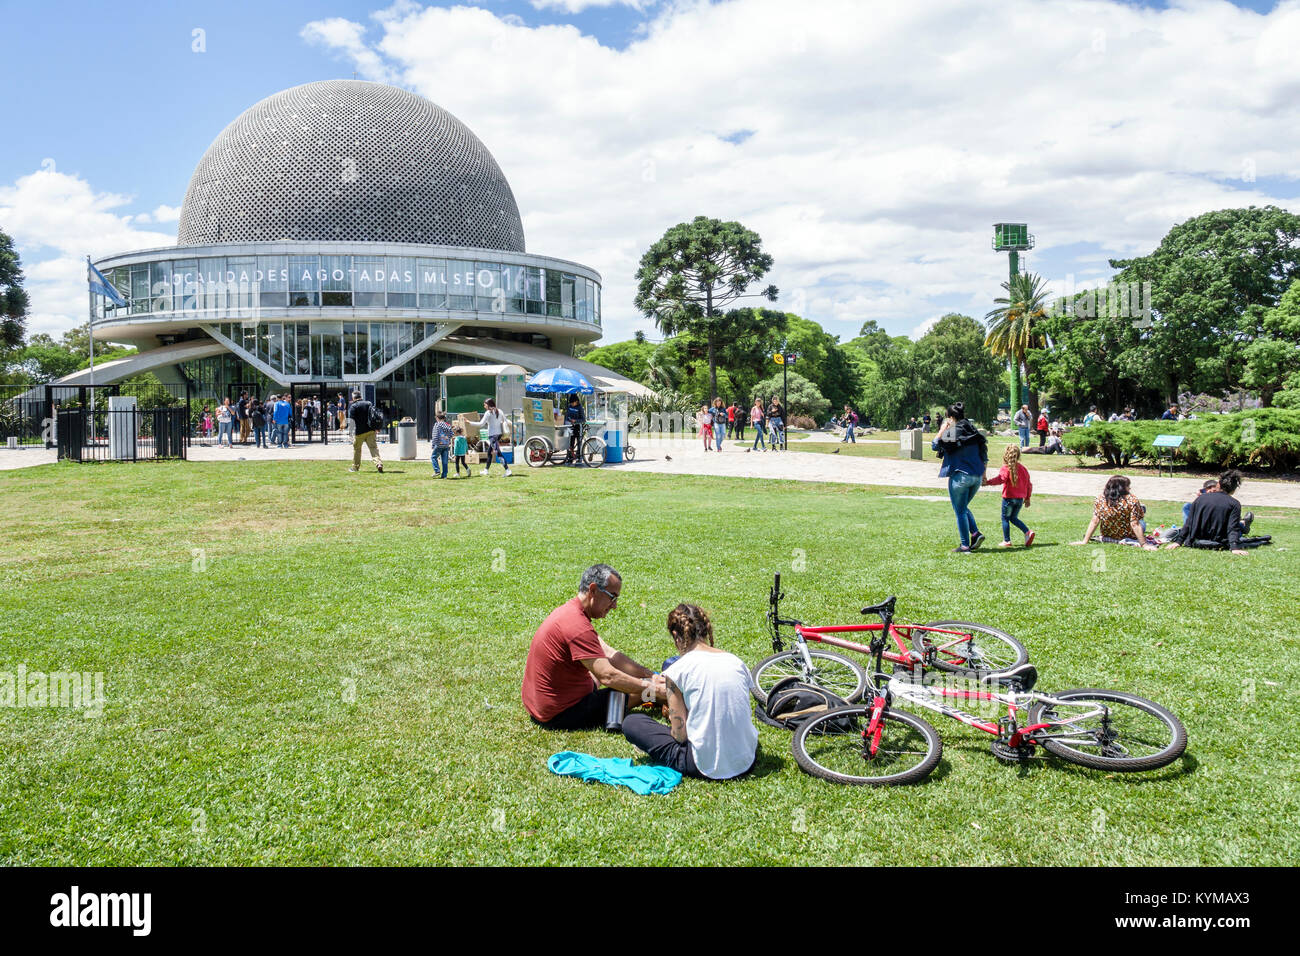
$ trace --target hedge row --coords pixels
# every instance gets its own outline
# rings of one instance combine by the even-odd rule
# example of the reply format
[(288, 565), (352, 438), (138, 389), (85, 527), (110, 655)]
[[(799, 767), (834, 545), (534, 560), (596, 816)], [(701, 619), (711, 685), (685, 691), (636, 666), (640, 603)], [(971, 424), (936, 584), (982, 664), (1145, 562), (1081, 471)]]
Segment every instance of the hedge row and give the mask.
[(1288, 472), (1300, 469), (1300, 409), (1264, 408), (1224, 415), (1205, 415), (1193, 420), (1098, 423), (1069, 431), (1064, 437), (1065, 448), (1081, 456), (1097, 456), (1112, 466), (1121, 467), (1135, 461), (1154, 461), (1157, 456), (1153, 443), (1158, 434), (1184, 434), (1185, 439), (1177, 454), (1179, 461), (1195, 466), (1221, 468), (1248, 466)]

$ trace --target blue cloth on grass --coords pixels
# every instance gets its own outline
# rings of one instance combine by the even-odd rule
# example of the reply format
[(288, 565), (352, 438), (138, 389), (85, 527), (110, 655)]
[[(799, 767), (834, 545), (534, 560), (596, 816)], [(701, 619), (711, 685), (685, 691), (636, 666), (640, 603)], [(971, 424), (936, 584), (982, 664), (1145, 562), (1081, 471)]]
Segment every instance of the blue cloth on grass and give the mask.
[(566, 751), (554, 754), (548, 760), (548, 768), (557, 775), (578, 777), (585, 780), (614, 785), (626, 786), (640, 795), (655, 793), (668, 793), (682, 781), (682, 774), (668, 767), (649, 765), (633, 765), (631, 758), (599, 758), (586, 754)]

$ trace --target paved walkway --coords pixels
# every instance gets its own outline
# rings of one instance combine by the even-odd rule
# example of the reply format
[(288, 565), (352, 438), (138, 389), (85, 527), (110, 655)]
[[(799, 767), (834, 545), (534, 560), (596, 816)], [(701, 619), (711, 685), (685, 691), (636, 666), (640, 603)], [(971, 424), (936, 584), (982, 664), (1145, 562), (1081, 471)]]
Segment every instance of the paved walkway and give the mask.
[[(637, 451), (636, 461), (619, 467), (647, 472), (763, 478), (912, 487), (947, 491), (947, 478), (938, 478), (938, 461), (931, 459), (916, 461), (887, 457), (861, 457), (796, 451), (798, 442), (791, 442), (790, 452), (749, 452), (728, 443), (722, 453), (704, 452), (700, 440), (634, 441)], [(1102, 491), (1104, 477), (1065, 472), (1034, 471), (1032, 457), (1025, 462), (1033, 475), (1034, 488), (1037, 493), (1095, 498)], [(1132, 491), (1140, 500), (1189, 501), (1194, 497), (1205, 479), (1199, 478), (1133, 476)], [(1300, 508), (1300, 483), (1254, 482), (1247, 480), (1235, 496), (1245, 505), (1254, 507), (1267, 505)]]
[[(698, 439), (636, 439), (637, 460), (612, 467), (632, 471), (877, 485), (946, 490), (947, 480), (937, 477), (938, 465), (934, 460), (915, 461), (886, 457), (874, 458), (792, 451), (749, 453), (729, 443), (722, 453), (704, 452)], [(296, 445), (288, 450), (192, 445), (189, 457), (194, 462), (286, 459), (351, 461), (351, 444), (336, 442), (327, 445), (315, 444)], [(1034, 487), (1038, 493), (1093, 498), (1100, 493), (1104, 481), (1101, 476), (1037, 470), (1034, 474)], [(1204, 479), (1137, 476), (1132, 479), (1133, 492), (1139, 499), (1154, 501), (1191, 501)], [(1300, 508), (1300, 484), (1246, 481), (1236, 496), (1244, 505)], [(0, 471), (55, 462), (55, 451), (37, 448), (15, 450), (0, 449)], [(418, 442), (416, 460), (427, 467), (430, 453), (429, 442)], [(396, 461), (396, 446), (380, 442), (380, 452), (386, 461)], [(363, 451), (363, 468), (368, 461), (368, 452)]]

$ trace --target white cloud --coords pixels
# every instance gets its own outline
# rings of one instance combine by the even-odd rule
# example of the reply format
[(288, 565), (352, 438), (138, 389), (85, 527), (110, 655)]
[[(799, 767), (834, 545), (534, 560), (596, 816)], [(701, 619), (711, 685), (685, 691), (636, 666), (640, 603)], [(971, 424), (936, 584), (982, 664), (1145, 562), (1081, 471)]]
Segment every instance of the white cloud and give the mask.
[[(16, 180), (12, 186), (0, 186), (0, 227), (12, 236), (20, 254), (31, 304), (27, 324), (29, 333), (46, 332), (55, 336), (86, 319), (88, 313), (85, 256), (97, 257), (137, 249), (175, 244), (175, 234), (133, 229), (133, 222), (150, 221), (112, 211), (129, 203), (129, 197), (95, 191), (84, 179), (45, 168)], [(155, 219), (172, 207), (160, 206), (150, 218)]]
[[(1216, 0), (1187, 0), (1159, 9), (1105, 0), (1054, 0), (1008, 5), (999, 0), (936, 0), (896, 6), (854, 0), (682, 2), (658, 5), (633, 43), (616, 51), (569, 24), (531, 27), (482, 7), (424, 8), (405, 0), (359, 23), (336, 17), (308, 23), (301, 36), (355, 64), (359, 75), (415, 89), (460, 117), (491, 149), (516, 191), (530, 251), (584, 262), (603, 272), (606, 340), (629, 337), (636, 327), (658, 335), (632, 308), (636, 264), (645, 248), (674, 223), (702, 214), (740, 221), (759, 232), (777, 262), (769, 279), (783, 290), (778, 306), (802, 312), (847, 339), (870, 317), (898, 335), (952, 309), (982, 318), (1006, 276), (1006, 260), (989, 249), (993, 221), (1028, 221), (1039, 243), (1023, 262), (1060, 286), (1069, 272), (1094, 284), (1109, 275), (1105, 259), (1149, 252), (1174, 223), (1211, 209), (1285, 202), (1266, 185), (1300, 173), (1300, 0), (1286, 0), (1265, 16)], [(133, 222), (112, 212), (126, 200), (72, 179), (83, 190), (65, 210), (34, 198), (21, 204), (29, 235), (56, 247), (55, 237), (72, 236), (65, 257), (173, 242), (173, 237), (136, 232), (137, 223), (171, 221), (164, 206)], [(76, 281), (65, 326), (84, 312), (84, 289)], [(0, 224), (13, 231), (8, 212), (16, 186), (0, 190)], [(738, 144), (723, 139), (741, 129), (754, 132)], [(41, 261), (28, 247), (18, 238), (26, 263)], [(585, 0), (537, 0), (546, 3), (588, 6)]]
[[(1108, 275), (1105, 258), (1149, 251), (1175, 222), (1210, 209), (1280, 201), (1255, 182), (1240, 182), (1248, 158), (1258, 177), (1299, 176), (1300, 0), (1288, 0), (1266, 17), (1216, 0), (1193, 0), (1164, 9), (1075, 0), (1006, 5), (999, 0), (939, 0), (900, 6), (829, 0), (794, 8), (785, 0), (666, 4), (626, 50), (610, 49), (571, 25), (525, 27), (479, 7), (389, 9), (377, 18), (381, 34), (367, 44), (358, 25), (331, 19), (303, 31), (355, 61), (366, 74), (386, 71), (464, 120), (492, 150), (516, 191), (531, 251), (579, 260), (603, 271), (607, 341), (651, 327), (631, 306), (638, 257), (668, 226), (698, 214), (739, 220), (760, 233), (777, 263), (770, 278), (811, 317), (847, 339), (870, 317), (899, 334), (955, 307), (982, 318), (1005, 276), (1007, 263), (988, 248), (993, 221), (1029, 221), (1039, 243), (1027, 262), (1052, 261), (1057, 247), (1092, 242), (1100, 251), (1090, 262), (1064, 258), (1060, 271)], [(754, 133), (738, 145), (722, 139), (740, 128)]]
[(653, 6), (656, 0), (528, 0), (533, 8), (541, 10), (558, 10), (565, 13), (575, 14), (591, 8), (618, 6), (626, 6), (641, 11)]

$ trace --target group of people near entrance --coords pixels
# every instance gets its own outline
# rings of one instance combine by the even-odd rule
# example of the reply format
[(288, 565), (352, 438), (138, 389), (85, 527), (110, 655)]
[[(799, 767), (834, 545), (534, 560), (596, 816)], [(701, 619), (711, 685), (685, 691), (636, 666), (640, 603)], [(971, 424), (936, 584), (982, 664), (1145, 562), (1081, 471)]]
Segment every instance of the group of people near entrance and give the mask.
[[(592, 623), (606, 616), (618, 603), (623, 585), (621, 575), (607, 564), (596, 564), (583, 573), (576, 596), (550, 613), (535, 633), (527, 654), (521, 694), (524, 706), (535, 724), (553, 731), (606, 728), (612, 695), (626, 695), (621, 730), (627, 740), (648, 755), (652, 762), (672, 768), (686, 776), (718, 781), (738, 778), (753, 770), (758, 757), (758, 734), (751, 715), (749, 670), (741, 659), (715, 646), (712, 624), (706, 612), (693, 604), (679, 604), (668, 614), (667, 629), (674, 653), (655, 672), (602, 641)], [(656, 712), (667, 718), (667, 726), (650, 715)]]
[(294, 401), (289, 394), (271, 394), (264, 401), (243, 391), (237, 400), (226, 398), (213, 410), (204, 405), (198, 424), (199, 437), (207, 439), (216, 431), (219, 445), (249, 445), (250, 436), (254, 447), (290, 447), (292, 441), (291, 428), (305, 431), (308, 442), (314, 441), (317, 429), (324, 437), (329, 427), (343, 430), (348, 427), (347, 405), (341, 393), (324, 408), (318, 398), (304, 397)]
[[(1171, 549), (1182, 545), (1227, 550), (1239, 555), (1247, 554), (1245, 547), (1268, 539), (1245, 540), (1254, 517), (1253, 512), (1242, 515), (1240, 503), (1233, 496), (1243, 477), (1235, 468), (1204, 484), (1195, 501), (1185, 504), (1183, 525), (1160, 536), (1148, 531), (1145, 519), (1146, 509), (1131, 491), (1128, 477), (1111, 476), (1095, 501), (1092, 517), (1082, 539), (1072, 544), (1086, 544), (1099, 532), (1101, 542), (1132, 545), (1154, 550), (1162, 544)], [(958, 527), (959, 545), (953, 551), (965, 554), (979, 549), (985, 539), (969, 506), (982, 485), (1001, 487), (1002, 547), (1012, 547), (1010, 530), (1013, 525), (1024, 534), (1024, 546), (1032, 545), (1037, 534), (1020, 519), (1021, 510), (1031, 507), (1032, 478), (1021, 460), (1022, 447), (1007, 445), (998, 474), (989, 478), (987, 439), (965, 415), (963, 402), (950, 406), (931, 447), (941, 458), (940, 477), (947, 477), (949, 494)]]

